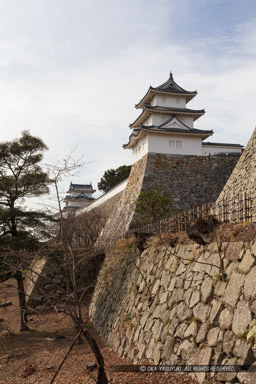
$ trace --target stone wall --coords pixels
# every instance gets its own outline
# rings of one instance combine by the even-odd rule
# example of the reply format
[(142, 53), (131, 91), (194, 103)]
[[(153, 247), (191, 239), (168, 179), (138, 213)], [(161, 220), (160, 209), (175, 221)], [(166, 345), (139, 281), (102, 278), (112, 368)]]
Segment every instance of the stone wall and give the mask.
[(202, 204), (215, 201), (227, 181), (239, 158), (229, 157), (217, 157), (195, 156), (181, 156), (154, 154), (149, 154), (148, 156), (142, 188), (143, 190), (147, 190), (160, 188), (169, 191), (171, 195), (174, 210), (183, 210), (192, 208)]
[(133, 224), (134, 211), (137, 199), (141, 190), (155, 190), (160, 187), (163, 191), (168, 191), (172, 200), (174, 211), (188, 209), (206, 203), (215, 201), (227, 181), (239, 158), (225, 157), (185, 156), (157, 154), (149, 153), (133, 165), (129, 178), (127, 186), (119, 202), (113, 210), (99, 238), (99, 242), (108, 239), (116, 238), (124, 236)]
[[(239, 243), (222, 243), (220, 254), (216, 242), (206, 246), (200, 246), (196, 244), (180, 245), (174, 248), (164, 246), (147, 248), (140, 256), (132, 244), (123, 244), (117, 249), (112, 250), (106, 257), (99, 275), (90, 310), (90, 316), (97, 330), (109, 346), (121, 356), (129, 358), (133, 363), (138, 363), (146, 357), (155, 364), (236, 365), (252, 365), (255, 361), (253, 342), (246, 339), (247, 332), (255, 322), (256, 310), (256, 243)], [(222, 382), (231, 382), (250, 383), (256, 383), (256, 373), (238, 373), (217, 373), (217, 379)], [(204, 381), (206, 374), (202, 372), (195, 375), (200, 383)], [(224, 270), (219, 269), (221, 259), (223, 260)]]
[(122, 196), (123, 192), (124, 191), (122, 191), (105, 201), (97, 207), (95, 209), (97, 210), (98, 208), (100, 212), (101, 210), (104, 216), (105, 217), (109, 217), (117, 206)]
[[(31, 272), (27, 275), (26, 284), (27, 304), (33, 307), (44, 304), (52, 304), (66, 298), (69, 290), (70, 281), (69, 274), (65, 269), (64, 261), (64, 257), (62, 253), (58, 254), (55, 254), (48, 257), (34, 259), (30, 267)], [(101, 266), (105, 256), (99, 250), (98, 255), (95, 251), (92, 255), (81, 252), (76, 257), (78, 267), (76, 269), (76, 280), (78, 289), (84, 289), (85, 287), (94, 286)]]
[(252, 206), (251, 215), (252, 221), (256, 222), (256, 127), (245, 149), (231, 175), (222, 191), (219, 196), (216, 202), (216, 208), (221, 207), (223, 202), (225, 203), (229, 221), (235, 221), (236, 215), (233, 220), (232, 212), (241, 210), (242, 206), (244, 208), (245, 203), (241, 205), (241, 201), (246, 200), (246, 197), (252, 197), (249, 206)]
[(136, 202), (142, 187), (143, 178), (144, 178), (146, 164), (147, 160), (147, 156), (145, 156), (133, 165), (131, 170), (126, 188), (122, 194), (118, 204), (113, 210), (99, 238), (99, 241), (103, 241), (107, 239), (112, 239), (121, 236), (126, 233), (129, 229), (134, 213)]

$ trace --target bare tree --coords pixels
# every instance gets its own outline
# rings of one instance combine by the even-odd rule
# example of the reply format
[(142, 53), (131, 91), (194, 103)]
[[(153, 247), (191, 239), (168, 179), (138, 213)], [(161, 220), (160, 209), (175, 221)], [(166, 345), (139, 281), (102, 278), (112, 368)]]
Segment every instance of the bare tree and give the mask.
[[(64, 254), (64, 262), (70, 277), (73, 300), (73, 306), (68, 308), (63, 309), (63, 311), (71, 316), (71, 317), (77, 330), (76, 342), (80, 343), (82, 342), (81, 335), (85, 337), (91, 347), (94, 354), (98, 362), (99, 366), (97, 384), (107, 384), (108, 381), (104, 369), (104, 360), (96, 341), (90, 334), (82, 315), (82, 311), (81, 302), (84, 292), (80, 293), (77, 284), (76, 273), (77, 263), (76, 255), (72, 247), (72, 239), (74, 235), (74, 224), (70, 225), (66, 224), (72, 220), (66, 218), (61, 209), (61, 199), (59, 191), (59, 184), (63, 177), (72, 176), (86, 164), (81, 157), (78, 161), (73, 159), (71, 151), (70, 155), (60, 162), (56, 164), (47, 166), (49, 175), (49, 177), (55, 188), (57, 202), (58, 206), (59, 224), (59, 242)], [(88, 230), (89, 235), (85, 236), (87, 242), (92, 243), (91, 233), (96, 221), (91, 219), (84, 220), (84, 224), (81, 224), (85, 232)], [(79, 218), (76, 222), (76, 226), (80, 229)], [(86, 223), (90, 222), (89, 228), (86, 227)]]
[(103, 209), (99, 208), (95, 208), (93, 209), (82, 213), (78, 215), (75, 213), (69, 213), (65, 218), (63, 222), (65, 232), (72, 247), (90, 247), (94, 245), (97, 239), (107, 220), (107, 216)]

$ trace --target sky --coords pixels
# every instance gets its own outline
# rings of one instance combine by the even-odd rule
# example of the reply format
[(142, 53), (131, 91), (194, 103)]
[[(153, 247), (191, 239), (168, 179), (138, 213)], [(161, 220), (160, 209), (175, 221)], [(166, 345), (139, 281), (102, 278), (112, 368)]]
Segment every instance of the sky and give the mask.
[(112, 0), (0, 0), (0, 141), (12, 140), (20, 136), (22, 130), (29, 130), (31, 134), (42, 138), (50, 149), (45, 155), (45, 163), (58, 162), (74, 149), (74, 157), (84, 156), (86, 165), (78, 175), (65, 179), (61, 185), (62, 192), (68, 189), (69, 183), (92, 183), (95, 189), (105, 170), (132, 163), (131, 151), (122, 149), (130, 134), (129, 124), (135, 120), (140, 112), (133, 107), (144, 95), (150, 85), (158, 86), (167, 80), (171, 70), (176, 82), (188, 91), (198, 90), (198, 95), (189, 104), (188, 108), (205, 109), (207, 113), (196, 122), (195, 128), (215, 131), (211, 141), (246, 144), (256, 124), (256, 0), (132, 0), (128, 1)]

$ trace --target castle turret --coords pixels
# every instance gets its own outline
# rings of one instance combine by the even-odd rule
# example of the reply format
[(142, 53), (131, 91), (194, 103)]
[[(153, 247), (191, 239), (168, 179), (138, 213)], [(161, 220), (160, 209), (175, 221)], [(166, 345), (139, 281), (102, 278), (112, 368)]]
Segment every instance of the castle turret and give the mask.
[(181, 87), (175, 82), (171, 73), (169, 79), (161, 85), (155, 88), (150, 86), (146, 94), (135, 107), (143, 110), (138, 117), (130, 126), (133, 131), (129, 139), (129, 143), (124, 145), (124, 149), (128, 148), (133, 150), (134, 161), (136, 161), (148, 152), (159, 153), (187, 155), (202, 155), (202, 141), (213, 134), (213, 130), (202, 130), (194, 128), (194, 122), (199, 118), (204, 115), (205, 111), (203, 109), (197, 110), (187, 108), (187, 103), (197, 95), (197, 91), (187, 91)]
[(71, 181), (69, 188), (70, 189), (66, 192), (68, 193), (64, 199), (66, 206), (64, 207), (64, 211), (73, 211), (79, 208), (81, 208), (87, 206), (92, 203), (95, 199), (91, 195), (96, 191), (94, 190), (93, 189), (92, 184), (73, 184)]
[(134, 162), (140, 159), (147, 153), (156, 153), (178, 155), (191, 155), (204, 156), (221, 154), (225, 156), (230, 153), (240, 155), (243, 147), (242, 145), (236, 144), (202, 142), (207, 138), (213, 134), (213, 130), (202, 130), (194, 127), (194, 122), (205, 114), (205, 109), (196, 110), (187, 108), (187, 103), (197, 95), (197, 91), (187, 91), (181, 87), (175, 82), (171, 72), (169, 79), (164, 83), (157, 87), (150, 86), (146, 94), (135, 107), (142, 110), (141, 114), (137, 118), (129, 127), (133, 130), (128, 143), (124, 145), (124, 149), (132, 149)]

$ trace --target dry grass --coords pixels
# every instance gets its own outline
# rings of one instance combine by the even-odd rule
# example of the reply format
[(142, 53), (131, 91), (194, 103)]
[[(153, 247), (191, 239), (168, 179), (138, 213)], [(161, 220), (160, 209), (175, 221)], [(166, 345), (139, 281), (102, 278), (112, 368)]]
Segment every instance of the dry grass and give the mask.
[[(248, 242), (253, 241), (256, 237), (256, 223), (250, 223), (246, 222), (244, 223), (223, 223), (218, 227), (216, 232), (218, 240), (221, 243), (225, 242), (240, 241)], [(147, 239), (148, 246), (158, 247), (164, 244), (168, 244), (172, 247), (178, 246), (177, 245), (193, 243), (193, 241), (189, 239), (185, 231), (177, 233), (173, 233), (169, 232), (164, 234), (152, 236), (148, 241)], [(213, 241), (215, 241), (214, 236), (213, 237)]]
[(248, 242), (252, 241), (256, 239), (256, 223), (251, 223), (246, 222), (242, 223), (225, 223), (221, 225), (218, 229), (218, 235), (221, 242), (241, 241)]

